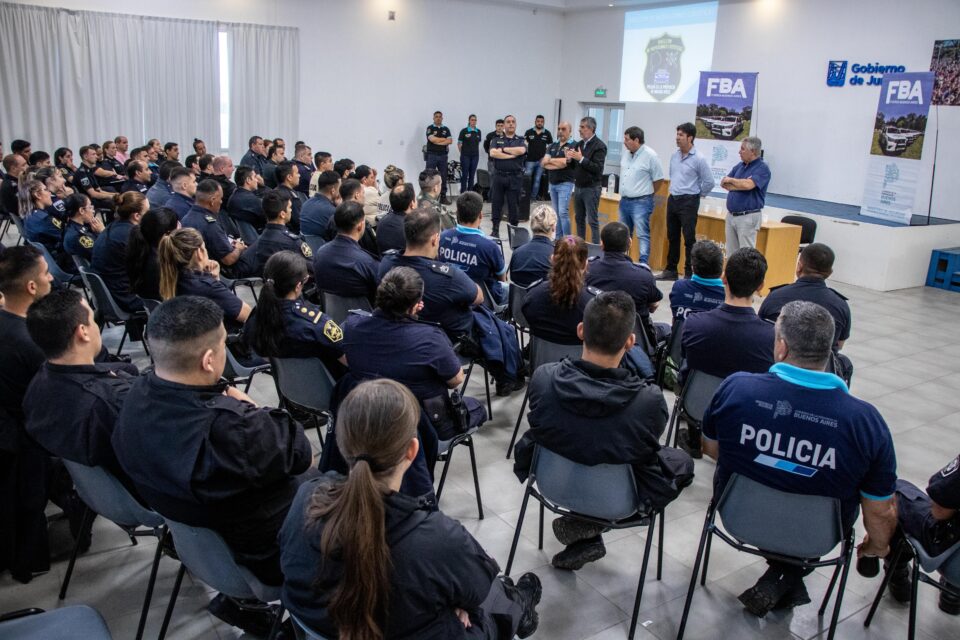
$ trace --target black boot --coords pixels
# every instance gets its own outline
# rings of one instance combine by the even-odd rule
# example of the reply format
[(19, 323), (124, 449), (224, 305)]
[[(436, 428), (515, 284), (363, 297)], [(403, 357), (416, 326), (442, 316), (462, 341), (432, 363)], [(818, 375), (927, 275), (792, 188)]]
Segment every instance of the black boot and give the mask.
[(702, 451), (701, 432), (699, 426), (688, 423), (685, 433), (681, 433), (678, 443), (679, 447), (695, 459), (702, 459), (703, 455)]
[[(940, 610), (954, 616), (960, 614), (960, 597), (954, 595), (945, 591), (941, 590), (938, 605)], [(945, 578), (941, 577), (939, 583), (951, 586), (954, 591), (960, 591), (960, 587), (947, 582)]]

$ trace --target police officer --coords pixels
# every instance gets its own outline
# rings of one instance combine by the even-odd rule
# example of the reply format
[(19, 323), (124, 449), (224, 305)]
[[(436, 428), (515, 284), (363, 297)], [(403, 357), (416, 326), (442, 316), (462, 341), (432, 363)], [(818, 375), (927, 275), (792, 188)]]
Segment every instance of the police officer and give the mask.
[(506, 266), (501, 249), (480, 230), (483, 201), (479, 194), (468, 190), (460, 195), (456, 202), (458, 226), (441, 233), (439, 255), (442, 260), (456, 265), (465, 272), (475, 282), (482, 282), (501, 305), (507, 301)]
[(427, 127), (426, 132), (427, 143), (426, 148), (426, 169), (436, 169), (442, 177), (441, 200), (443, 204), (450, 204), (447, 195), (447, 164), (449, 147), (453, 141), (450, 129), (443, 124), (443, 113), (437, 110), (433, 115), (433, 124)]
[(511, 285), (515, 284), (525, 288), (538, 281), (546, 278), (549, 272), (554, 249), (557, 221), (556, 214), (550, 205), (542, 204), (535, 207), (530, 216), (530, 229), (533, 235), (529, 242), (517, 248), (512, 252), (509, 267)]
[(240, 239), (230, 239), (217, 220), (222, 200), (222, 189), (214, 180), (204, 180), (197, 187), (194, 204), (182, 221), (182, 226), (196, 229), (200, 232), (210, 258), (218, 262), (225, 267), (230, 267), (237, 263), (241, 255), (246, 249), (245, 243)]
[(478, 117), (472, 113), (468, 118), (468, 125), (459, 132), (458, 139), (458, 149), (460, 153), (461, 171), (461, 193), (473, 189), (479, 158), (479, 146), (482, 133), (476, 126)]
[(51, 195), (45, 184), (37, 180), (31, 179), (22, 185), (25, 203), (30, 206), (24, 220), (26, 240), (42, 244), (56, 259), (62, 252), (63, 221), (49, 214), (45, 209), (52, 205)]
[(310, 147), (305, 144), (300, 144), (295, 147), (295, 151), (293, 164), (297, 166), (299, 173), (299, 182), (295, 189), (301, 194), (304, 201), (310, 197), (309, 188), (312, 176), (316, 169), (311, 159), (312, 151)]
[(566, 158), (566, 151), (576, 149), (576, 143), (571, 137), (572, 126), (569, 122), (563, 121), (558, 124), (558, 136), (556, 142), (549, 145), (541, 162), (542, 167), (547, 171), (549, 184), (549, 192), (552, 205), (557, 215), (558, 221), (556, 230), (557, 238), (570, 234), (571, 230), (569, 211), (569, 205), (575, 184), (575, 177), (571, 161)]
[(402, 254), (405, 249), (406, 243), (404, 232), (404, 223), (405, 215), (416, 207), (416, 196), (412, 184), (402, 182), (393, 187), (389, 194), (389, 199), (391, 210), (379, 221), (377, 231), (377, 243), (381, 255), (385, 255), (387, 251), (394, 250)]
[(197, 184), (195, 175), (188, 169), (183, 167), (178, 167), (170, 171), (170, 182), (173, 193), (167, 200), (164, 206), (174, 211), (181, 222), (187, 213), (194, 206), (194, 197), (196, 193)]
[(92, 260), (94, 246), (97, 238), (104, 228), (102, 223), (95, 215), (95, 211), (89, 199), (84, 194), (73, 194), (64, 201), (68, 218), (63, 243), (64, 249), (69, 255), (82, 257), (88, 262)]
[(724, 258), (722, 250), (719, 244), (710, 240), (702, 240), (695, 243), (691, 252), (691, 260), (693, 275), (690, 279), (683, 278), (675, 281), (669, 295), (671, 310), (674, 321), (687, 318), (690, 313), (713, 310), (723, 304), (725, 299), (725, 288), (721, 278)]
[(228, 214), (238, 220), (244, 221), (252, 225), (258, 232), (262, 231), (267, 221), (263, 209), (261, 197), (257, 195), (257, 176), (255, 171), (249, 167), (241, 165), (237, 167), (234, 175), (237, 187), (227, 205)]
[(261, 277), (268, 259), (274, 254), (284, 250), (296, 252), (309, 261), (313, 256), (312, 250), (299, 234), (290, 231), (288, 224), (291, 214), (291, 202), (276, 190), (268, 190), (263, 197), (263, 208), (268, 222), (258, 240), (245, 251), (240, 260), (242, 273)]
[(290, 229), (296, 233), (300, 233), (300, 218), (304, 197), (296, 190), (300, 182), (300, 176), (298, 167), (293, 163), (284, 161), (278, 165), (275, 172), (275, 176), (277, 183), (277, 190), (291, 201), (292, 213), (289, 223)]
[(91, 262), (91, 267), (103, 280), (117, 304), (125, 311), (131, 312), (143, 310), (142, 300), (130, 291), (130, 284), (126, 261), (127, 245), (131, 231), (139, 223), (140, 219), (149, 209), (149, 203), (143, 195), (135, 192), (116, 195), (117, 207), (117, 217), (99, 236), (94, 244)]
[(315, 236), (322, 243), (322, 237), (325, 232), (339, 201), (339, 189), (341, 181), (339, 174), (332, 170), (317, 170), (316, 192), (304, 204), (301, 210), (301, 232), (305, 235)]
[(489, 155), (490, 151), (490, 144), (493, 139), (503, 135), (504, 127), (504, 121), (502, 118), (495, 121), (495, 129), (487, 134), (483, 143), (484, 151), (488, 154), (487, 169), (491, 179), (494, 172), (492, 160)]
[(128, 191), (135, 191), (140, 193), (146, 195), (150, 188), (151, 173), (146, 164), (138, 161), (133, 161), (128, 164), (126, 171), (127, 180), (123, 182), (119, 189), (120, 193), (124, 193)]
[(102, 187), (95, 173), (97, 166), (96, 162), (97, 152), (95, 147), (91, 145), (80, 147), (79, 152), (81, 163), (74, 173), (74, 184), (77, 189), (88, 196), (97, 207), (113, 209), (113, 193)]
[(0, 185), (0, 207), (9, 213), (14, 213), (19, 215), (19, 204), (18, 200), (19, 182), (27, 167), (27, 162), (18, 154), (9, 154), (3, 158), (3, 165), (6, 172)]
[(531, 200), (539, 199), (541, 178), (544, 169), (540, 162), (546, 153), (547, 147), (553, 143), (553, 137), (550, 131), (544, 128), (545, 120), (544, 115), (537, 115), (535, 119), (535, 126), (527, 130), (524, 135), (528, 148), (528, 153), (525, 161), (524, 170), (525, 176), (532, 176), (532, 181), (530, 194)]
[(490, 152), (495, 172), (491, 180), (492, 224), (492, 236), (498, 237), (502, 210), (505, 202), (508, 209), (509, 223), (516, 226), (519, 222), (519, 201), (523, 181), (524, 161), (527, 151), (526, 141), (521, 137), (516, 135), (516, 117), (509, 115), (504, 118), (504, 135), (491, 140)]
[(373, 302), (376, 292), (380, 262), (360, 246), (359, 241), (364, 235), (366, 224), (363, 207), (358, 201), (345, 201), (338, 206), (333, 217), (337, 230), (336, 237), (319, 248), (314, 258), (313, 269), (320, 289), (342, 297), (353, 298), (365, 298)]

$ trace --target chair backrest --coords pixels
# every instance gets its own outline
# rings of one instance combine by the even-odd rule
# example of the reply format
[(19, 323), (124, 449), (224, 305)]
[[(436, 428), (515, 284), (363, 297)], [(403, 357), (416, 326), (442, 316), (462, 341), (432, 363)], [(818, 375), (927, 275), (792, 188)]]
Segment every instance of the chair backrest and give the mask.
[(682, 358), (682, 332), (686, 317), (682, 316), (675, 319), (671, 330), (671, 334), (667, 348), (667, 354), (677, 367), (680, 366)]
[(312, 630), (291, 613), (290, 617), (293, 622), (294, 633), (297, 640), (329, 640), (324, 636), (322, 636)]
[(484, 169), (478, 169), (476, 173), (477, 185), (484, 189), (488, 189), (490, 186), (490, 176), (488, 171)]
[(598, 257), (602, 257), (602, 249), (599, 244), (589, 243), (585, 243), (587, 247), (588, 253), (588, 258)]
[(236, 223), (236, 219), (231, 215), (225, 211), (221, 211), (217, 218), (220, 225), (226, 234), (235, 238), (243, 238)]
[(92, 295), (95, 309), (105, 321), (113, 323), (116, 322), (124, 322), (129, 319), (130, 314), (120, 309), (102, 278), (87, 267), (79, 267), (80, 274)]
[(316, 235), (303, 234), (304, 240), (310, 248), (315, 255), (321, 246), (322, 247), (325, 242), (322, 236)]
[(314, 358), (270, 358), (271, 366), (276, 381), (278, 396), (307, 410), (324, 411), (329, 409), (335, 383), (334, 379), (321, 360)]
[(497, 300), (493, 295), (489, 287), (485, 281), (481, 280), (477, 281), (473, 281), (480, 287), (483, 294), (483, 306), (494, 312), (498, 311), (499, 304)]
[(522, 329), (529, 329), (529, 323), (523, 315), (522, 310), (522, 305), (525, 297), (529, 289), (515, 283), (511, 282), (508, 291), (508, 303), (511, 316), (516, 324)]
[(554, 343), (532, 335), (530, 357), (533, 370), (544, 364), (561, 361), (565, 357), (573, 359), (581, 358), (582, 353), (582, 344), (568, 345)]
[(166, 523), (172, 534), (179, 559), (193, 575), (214, 589), (228, 596), (239, 599), (257, 599), (263, 602), (268, 602), (279, 599), (280, 588), (263, 585), (246, 569), (238, 565), (232, 552), (219, 534), (210, 529), (188, 525), (165, 518)]
[(44, 612), (42, 609), (29, 609), (11, 613), (9, 617), (0, 615), (0, 640), (48, 640), (52, 638), (63, 639), (81, 638), (85, 640), (112, 640), (111, 634), (104, 619), (98, 611), (86, 605), (72, 605)]
[(647, 355), (652, 357), (656, 353), (657, 345), (655, 342), (655, 330), (649, 315), (645, 317), (637, 313), (635, 323), (635, 332), (634, 332), (636, 343)]
[(531, 237), (530, 232), (527, 228), (509, 224), (507, 226), (509, 244), (512, 250), (516, 249), (530, 241)]
[(817, 223), (814, 219), (803, 216), (790, 215), (782, 217), (781, 222), (800, 226), (802, 228), (801, 233), (800, 244), (808, 244), (813, 242), (816, 235)]
[(90, 269), (90, 263), (87, 259), (82, 256), (73, 254), (75, 255), (71, 255), (72, 258), (79, 271), (82, 268)]
[(940, 571), (949, 583), (960, 586), (960, 541), (936, 556), (930, 556), (924, 548), (921, 542), (911, 536), (907, 535), (924, 571), (930, 573)]
[(701, 422), (704, 414), (711, 401), (718, 386), (723, 382), (723, 378), (706, 374), (701, 371), (690, 370), (685, 381), (683, 403), (683, 410), (686, 415), (697, 422)]
[(27, 236), (25, 230), (23, 218), (19, 214), (15, 212), (8, 212), (8, 216), (12, 219), (22, 240), (26, 241)]
[(147, 298), (142, 298), (143, 303), (146, 311), (148, 315), (153, 313), (162, 303), (161, 301)]
[(63, 459), (64, 464), (73, 480), (80, 497), (94, 512), (120, 525), (128, 527), (144, 526), (155, 528), (163, 526), (163, 519), (156, 513), (140, 505), (116, 477), (102, 467), (92, 467)]
[(775, 489), (736, 473), (729, 479), (717, 507), (724, 529), (740, 542), (751, 545), (761, 550), (799, 558), (818, 558), (826, 555), (843, 540), (840, 504), (838, 499), (821, 496), (790, 493)]
[(223, 373), (223, 377), (232, 381), (237, 379), (248, 378), (255, 368), (246, 366), (237, 358), (231, 349), (229, 344), (226, 345), (226, 360)]
[(63, 270), (56, 261), (46, 246), (41, 243), (27, 240), (27, 242), (35, 248), (41, 251), (48, 266), (50, 272), (57, 284), (61, 286), (69, 286), (74, 280), (75, 276)]
[(339, 324), (345, 321), (350, 311), (355, 309), (371, 311), (372, 307), (368, 299), (364, 297), (343, 297), (326, 291), (322, 291), (323, 307), (326, 314)]
[(539, 445), (536, 450), (533, 470), (539, 492), (553, 504), (578, 513), (601, 519), (614, 521), (629, 517), (639, 512), (640, 504), (631, 464), (613, 465), (609, 464), (585, 465), (574, 462)]
[(236, 218), (232, 218), (235, 224), (243, 241), (249, 246), (256, 242), (259, 237), (258, 233), (253, 225), (247, 221)]

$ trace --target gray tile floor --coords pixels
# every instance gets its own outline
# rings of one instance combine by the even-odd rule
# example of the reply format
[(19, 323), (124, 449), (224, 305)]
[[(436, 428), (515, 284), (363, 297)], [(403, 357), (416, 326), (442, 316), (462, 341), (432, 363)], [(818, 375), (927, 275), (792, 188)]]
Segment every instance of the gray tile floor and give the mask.
[[(900, 476), (925, 487), (927, 477), (960, 450), (960, 295), (930, 288), (914, 288), (885, 294), (834, 283), (834, 287), (849, 297), (853, 313), (853, 333), (844, 350), (856, 365), (853, 393), (877, 405), (895, 435)], [(553, 640), (606, 640), (626, 637), (646, 532), (621, 531), (606, 535), (607, 556), (575, 573), (554, 570), (548, 563), (561, 548), (548, 529), (543, 552), (537, 550), (536, 512), (532, 509), (524, 525), (513, 574), (534, 570), (544, 583), (538, 637)], [(464, 450), (454, 459), (440, 508), (461, 522), (504, 567), (519, 512), (523, 489), (504, 456), (522, 397), (518, 392), (510, 398), (494, 398), (494, 417), (476, 437), (481, 491), (486, 518), (478, 521), (468, 458)], [(815, 604), (757, 619), (743, 611), (735, 597), (761, 574), (761, 561), (717, 543), (713, 548), (707, 586), (697, 590), (686, 638), (825, 638), (826, 623), (817, 617)], [(155, 543), (144, 538), (134, 547), (117, 527), (97, 519), (92, 549), (79, 559), (65, 604), (85, 603), (96, 607), (106, 618), (115, 639), (133, 638)], [(652, 566), (645, 586), (637, 638), (674, 639), (707, 503), (711, 495), (712, 461), (698, 461), (696, 481), (666, 510), (663, 579), (656, 582)], [(861, 624), (879, 580), (865, 580), (852, 571), (844, 599), (837, 638), (905, 639), (907, 608), (886, 597), (869, 631)], [(59, 555), (50, 572), (23, 586), (5, 576), (0, 577), (0, 612), (35, 605), (49, 610), (61, 605), (56, 597), (66, 565), (69, 537), (64, 520), (52, 523), (52, 543)], [(218, 621), (204, 610), (212, 591), (188, 576), (176, 608), (169, 637), (178, 639), (241, 638), (241, 632)], [(932, 587), (920, 587), (919, 638), (960, 639), (960, 620), (939, 612)], [(145, 636), (156, 636), (178, 564), (164, 558)], [(264, 375), (255, 381), (251, 395), (261, 404), (277, 403), (272, 381)], [(815, 602), (824, 594), (830, 573), (820, 570), (807, 580)], [(470, 384), (471, 395), (483, 397), (482, 375), (475, 375)], [(669, 307), (665, 305), (655, 313), (656, 320), (669, 321)], [(126, 349), (142, 363), (146, 362), (137, 345)], [(105, 340), (115, 346), (120, 333), (110, 329)], [(666, 295), (670, 283), (660, 283)]]

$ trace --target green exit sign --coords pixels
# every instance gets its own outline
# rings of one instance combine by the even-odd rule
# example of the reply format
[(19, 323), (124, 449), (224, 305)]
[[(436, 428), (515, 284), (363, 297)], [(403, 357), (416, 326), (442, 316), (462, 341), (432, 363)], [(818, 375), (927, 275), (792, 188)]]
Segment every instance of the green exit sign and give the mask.
[(596, 98), (606, 98), (607, 96), (607, 89), (603, 87), (599, 87), (595, 89), (595, 93), (594, 94)]

